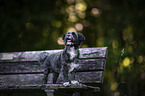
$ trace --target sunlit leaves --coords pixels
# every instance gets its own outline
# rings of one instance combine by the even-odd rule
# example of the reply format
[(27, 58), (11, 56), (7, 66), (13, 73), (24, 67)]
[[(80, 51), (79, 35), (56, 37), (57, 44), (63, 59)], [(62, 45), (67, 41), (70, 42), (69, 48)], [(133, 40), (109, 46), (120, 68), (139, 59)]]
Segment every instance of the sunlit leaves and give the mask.
[(130, 65), (130, 60), (127, 56), (123, 61), (123, 65), (126, 67)]
[(80, 2), (82, 3), (77, 3), (75, 6), (77, 10), (82, 11), (86, 11), (87, 7), (86, 3), (84, 2)]

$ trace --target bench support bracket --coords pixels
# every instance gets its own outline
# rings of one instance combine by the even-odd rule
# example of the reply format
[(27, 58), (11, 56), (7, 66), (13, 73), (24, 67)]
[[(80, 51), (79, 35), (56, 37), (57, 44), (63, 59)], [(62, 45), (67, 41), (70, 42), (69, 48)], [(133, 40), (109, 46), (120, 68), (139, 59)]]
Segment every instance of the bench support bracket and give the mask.
[(54, 96), (54, 90), (52, 89), (50, 90), (43, 90), (46, 92), (47, 96)]

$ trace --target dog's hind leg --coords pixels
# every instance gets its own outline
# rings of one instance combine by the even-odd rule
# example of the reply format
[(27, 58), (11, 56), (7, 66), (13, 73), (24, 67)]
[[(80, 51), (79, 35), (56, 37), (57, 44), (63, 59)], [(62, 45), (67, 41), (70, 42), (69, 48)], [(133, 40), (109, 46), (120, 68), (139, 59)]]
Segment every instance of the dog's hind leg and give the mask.
[(53, 73), (53, 83), (56, 83), (57, 79), (59, 75), (59, 73)]
[(63, 68), (63, 70), (64, 82), (68, 82), (69, 81), (68, 78), (68, 69), (67, 65), (64, 65)]
[(69, 79), (70, 81), (75, 80), (75, 72), (71, 72), (70, 74), (69, 72)]
[(44, 72), (43, 83), (46, 84), (47, 84), (48, 76), (48, 75), (50, 72), (50, 68), (48, 68), (48, 67), (45, 63)]

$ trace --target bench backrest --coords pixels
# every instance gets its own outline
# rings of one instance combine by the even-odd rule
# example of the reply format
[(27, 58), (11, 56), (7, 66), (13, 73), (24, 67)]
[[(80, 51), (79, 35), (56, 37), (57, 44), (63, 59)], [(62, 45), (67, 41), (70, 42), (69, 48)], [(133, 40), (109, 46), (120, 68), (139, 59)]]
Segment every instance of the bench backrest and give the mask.
[[(20, 52), (16, 52), (0, 53), (0, 89), (9, 88), (9, 86), (24, 85), (35, 84), (33, 85), (37, 84), (41, 85), (42, 84), (43, 74), (44, 65), (39, 62), (38, 61), (39, 54), (43, 52), (47, 52), (50, 54), (52, 54), (56, 52), (63, 51), (61, 50), (48, 50), (44, 51), (34, 51)], [(98, 47), (96, 48), (80, 48), (80, 53), (79, 62), (80, 66), (76, 74), (76, 79), (83, 83), (95, 83), (100, 84), (98, 83), (103, 83), (103, 79), (104, 75), (105, 66), (107, 55), (107, 47)], [(58, 81), (58, 83), (61, 83), (63, 78), (62, 74), (60, 74)], [(49, 78), (49, 82), (51, 83), (52, 82), (52, 78)], [(51, 77), (51, 73), (50, 75), (49, 77)]]

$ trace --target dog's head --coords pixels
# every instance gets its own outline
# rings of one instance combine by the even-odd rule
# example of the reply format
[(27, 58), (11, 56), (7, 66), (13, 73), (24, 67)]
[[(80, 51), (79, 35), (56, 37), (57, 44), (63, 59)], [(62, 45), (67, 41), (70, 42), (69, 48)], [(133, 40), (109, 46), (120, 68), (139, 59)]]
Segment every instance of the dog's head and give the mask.
[(64, 41), (66, 46), (80, 46), (81, 42), (85, 40), (85, 38), (81, 33), (73, 32), (67, 32), (62, 38)]

